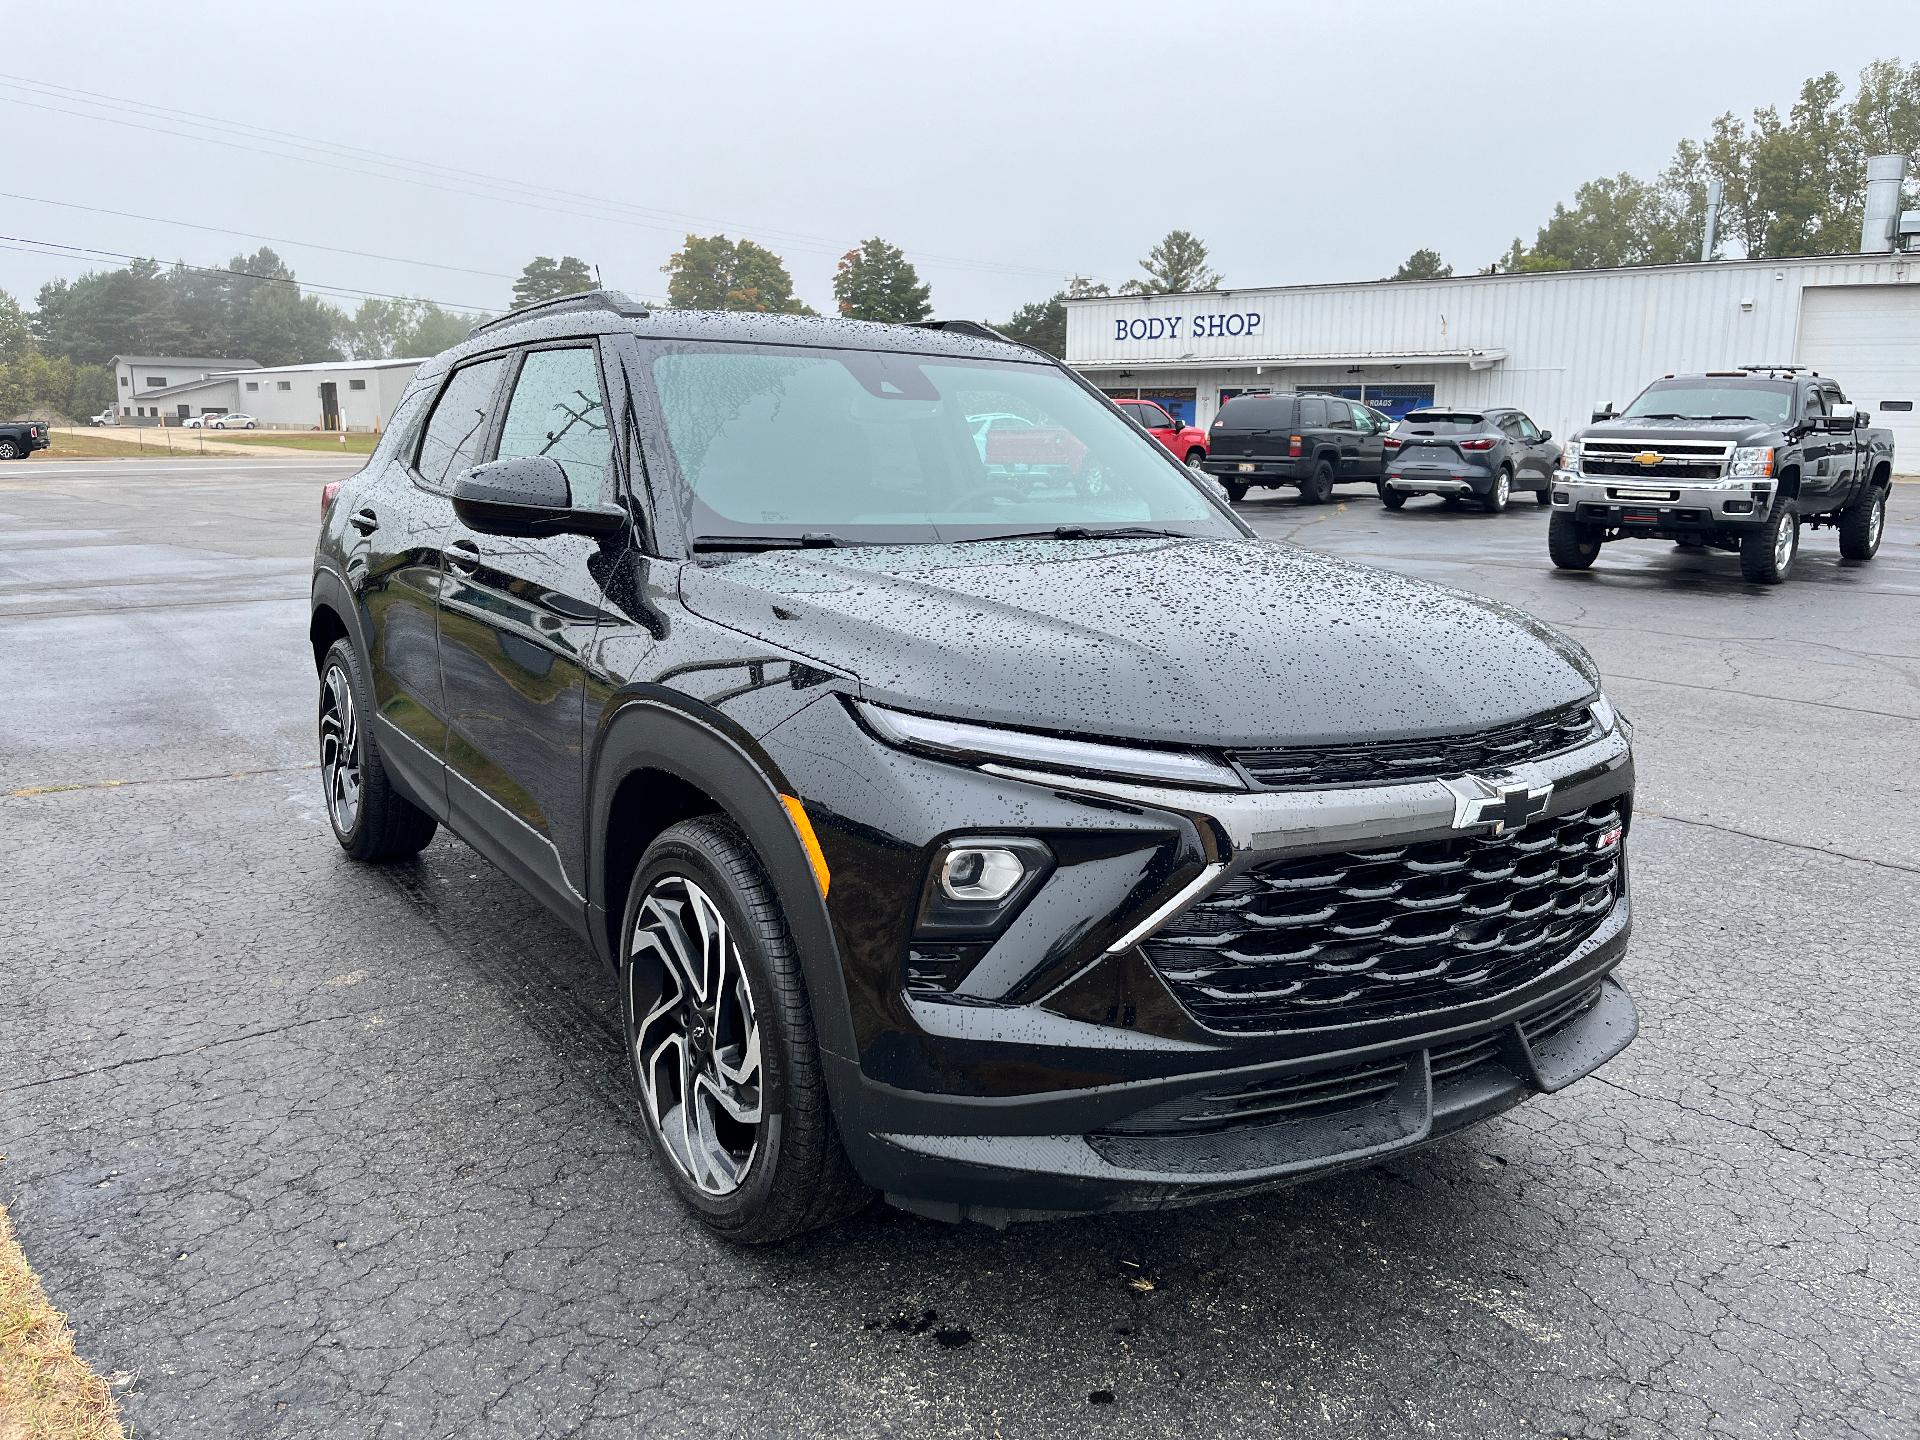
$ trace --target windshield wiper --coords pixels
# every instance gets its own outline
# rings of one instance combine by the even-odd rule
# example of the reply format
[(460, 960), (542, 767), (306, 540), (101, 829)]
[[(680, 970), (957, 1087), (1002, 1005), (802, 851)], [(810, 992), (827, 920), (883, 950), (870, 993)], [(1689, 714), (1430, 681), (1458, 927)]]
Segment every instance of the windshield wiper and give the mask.
[(950, 543), (980, 543), (1005, 540), (1038, 539), (1081, 540), (1120, 537), (1176, 538), (1200, 538), (1189, 532), (1146, 526), (1093, 527), (1084, 525), (1064, 524), (1047, 528), (970, 537)]
[(777, 536), (767, 535), (701, 535), (694, 538), (690, 547), (696, 552), (727, 550), (753, 550), (787, 548), (835, 548), (852, 543), (830, 532), (815, 531), (794, 535)]
[(1677, 413), (1669, 412), (1650, 412), (1636, 415), (1623, 415), (1617, 418), (1621, 420), (1683, 420), (1702, 417), (1691, 417)]
[(1743, 413), (1741, 414), (1719, 414), (1689, 417), (1687, 418), (1709, 421), (1724, 421), (1743, 420), (1757, 422), (1761, 422), (1761, 417)]

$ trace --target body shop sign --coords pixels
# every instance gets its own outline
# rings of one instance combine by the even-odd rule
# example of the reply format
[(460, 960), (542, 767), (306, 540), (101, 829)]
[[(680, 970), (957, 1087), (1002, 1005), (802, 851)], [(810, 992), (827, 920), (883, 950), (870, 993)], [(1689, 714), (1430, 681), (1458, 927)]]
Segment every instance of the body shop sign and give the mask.
[(1115, 319), (1115, 341), (1134, 341), (1199, 339), (1255, 335), (1260, 329), (1262, 317), (1258, 312), (1220, 312), (1166, 317)]

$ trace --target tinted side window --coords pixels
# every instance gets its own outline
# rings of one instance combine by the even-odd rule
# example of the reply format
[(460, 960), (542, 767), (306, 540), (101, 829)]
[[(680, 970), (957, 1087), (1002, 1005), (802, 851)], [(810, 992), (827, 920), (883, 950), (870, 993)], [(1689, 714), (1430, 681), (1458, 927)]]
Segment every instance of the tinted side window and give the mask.
[(1171, 427), (1173, 422), (1166, 412), (1156, 405), (1142, 405), (1134, 408), (1135, 416), (1143, 426), (1150, 429)]
[(1806, 394), (1805, 416), (1809, 419), (1827, 415), (1829, 412), (1825, 395), (1818, 387), (1810, 388)]
[(1233, 398), (1223, 406), (1215, 422), (1220, 428), (1229, 430), (1280, 429), (1293, 424), (1293, 401), (1289, 397), (1249, 396)]
[(451, 489), (452, 477), (478, 463), (478, 449), (486, 437), (503, 360), (497, 357), (458, 369), (447, 383), (424, 431), (416, 468), (423, 481), (432, 489)]
[(1528, 417), (1523, 414), (1516, 413), (1512, 418), (1518, 429), (1518, 433), (1523, 440), (1529, 443), (1538, 443), (1541, 438), (1541, 433), (1538, 428)]
[(1321, 397), (1303, 397), (1299, 402), (1299, 424), (1302, 429), (1327, 428), (1327, 402)]
[(602, 486), (610, 461), (610, 441), (595, 352), (589, 347), (535, 351), (526, 356), (505, 415), (497, 459), (534, 455), (554, 458), (566, 472), (575, 503), (595, 503), (602, 497)]

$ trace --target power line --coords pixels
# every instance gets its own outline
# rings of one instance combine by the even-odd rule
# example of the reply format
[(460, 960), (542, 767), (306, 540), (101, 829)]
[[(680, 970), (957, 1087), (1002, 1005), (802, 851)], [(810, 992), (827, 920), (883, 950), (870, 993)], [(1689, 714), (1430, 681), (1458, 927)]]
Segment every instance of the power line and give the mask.
[[(142, 117), (265, 140), (275, 146), (364, 156), (366, 164), (414, 174), (374, 176), (466, 196), (669, 233), (682, 233), (685, 221), (762, 234), (795, 248), (837, 255), (843, 247), (820, 236), (773, 227), (750, 226), (682, 212), (647, 207), (436, 163), (412, 160), (361, 147), (328, 142), (252, 124), (44, 82), (8, 79), (0, 79), (0, 87), (100, 108), (111, 108)], [(265, 149), (217, 134), (205, 135), (0, 94), (6, 103), (283, 159), (290, 159), (362, 176), (371, 174), (366, 168), (318, 156)], [(905, 252), (923, 260), (987, 273), (1059, 276), (1055, 269), (913, 250)], [(439, 183), (422, 175), (457, 180), (458, 184)], [(642, 217), (677, 217), (676, 224)], [(567, 204), (527, 197), (552, 196)]]
[(127, 219), (136, 220), (273, 243), (395, 263), (434, 268), (493, 279), (516, 280), (518, 276), (443, 263), (368, 252), (311, 241), (294, 239), (118, 210), (1, 191), (0, 198), (23, 201)]
[[(202, 273), (222, 275), (335, 295), (399, 301), (417, 301), (425, 298), (332, 285), (283, 277), (257, 274), (228, 267), (195, 265), (182, 261), (175, 261), (179, 268)], [(103, 257), (127, 262), (148, 261), (160, 264), (154, 257), (73, 245), (30, 237), (0, 235), (7, 249), (21, 250), (25, 247), (36, 247), (23, 253), (37, 253), (84, 260), (90, 257)], [(442, 309), (479, 314), (492, 313), (485, 307), (462, 303), (428, 300)]]

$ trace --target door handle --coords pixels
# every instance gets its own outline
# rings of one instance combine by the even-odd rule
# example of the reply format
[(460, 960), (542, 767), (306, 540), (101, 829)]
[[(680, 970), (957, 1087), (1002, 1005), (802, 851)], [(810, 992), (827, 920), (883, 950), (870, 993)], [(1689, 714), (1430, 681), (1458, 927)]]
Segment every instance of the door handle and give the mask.
[(482, 554), (478, 546), (472, 540), (462, 539), (449, 544), (446, 552), (448, 563), (451, 568), (463, 574), (471, 574), (481, 561)]
[(362, 535), (371, 534), (378, 526), (379, 522), (376, 512), (370, 507), (363, 507), (351, 515), (348, 523)]

